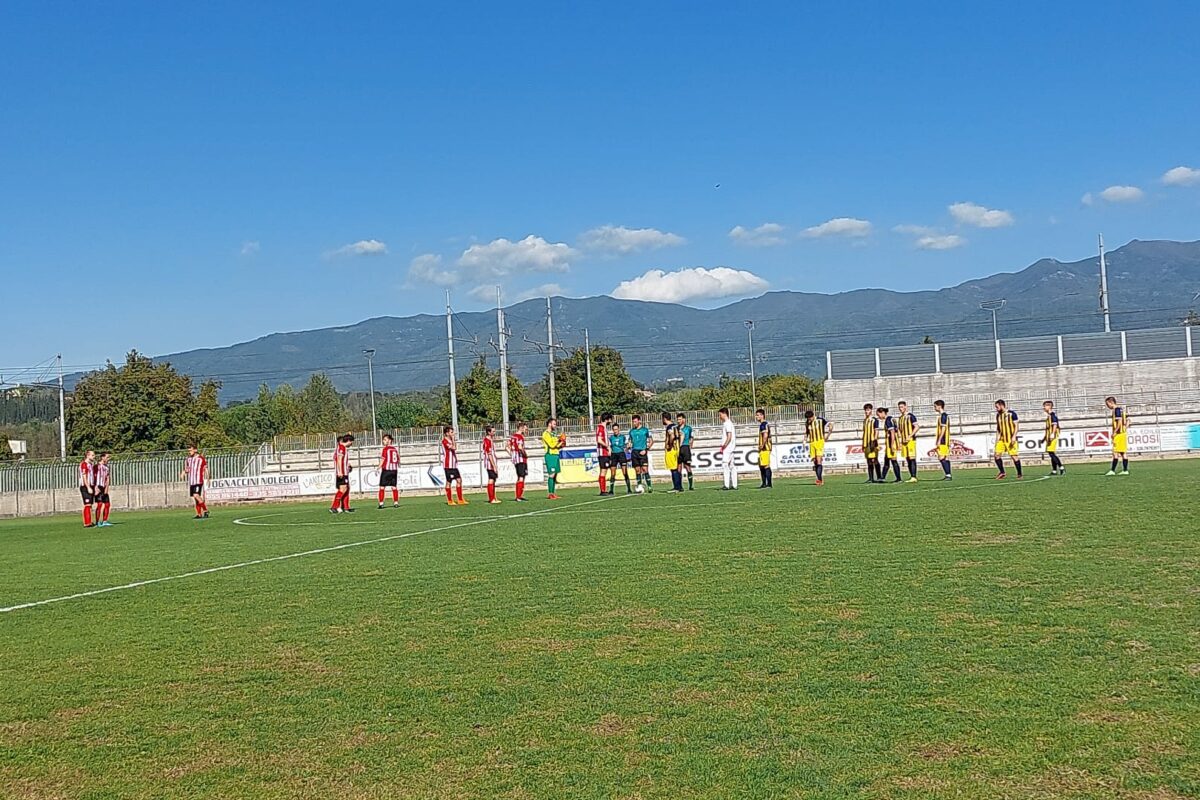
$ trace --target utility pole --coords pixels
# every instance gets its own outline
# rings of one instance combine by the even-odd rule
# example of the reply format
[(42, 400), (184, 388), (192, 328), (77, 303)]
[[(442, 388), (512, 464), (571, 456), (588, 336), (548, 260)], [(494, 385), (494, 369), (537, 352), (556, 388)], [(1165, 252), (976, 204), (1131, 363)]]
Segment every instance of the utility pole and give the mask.
[(1100, 308), (1103, 316), (1104, 332), (1108, 333), (1111, 332), (1109, 311), (1109, 303), (1106, 262), (1103, 235), (1098, 234), (1099, 252), (1100, 290), (1099, 296)]
[(589, 428), (595, 429), (591, 364), (590, 343), (588, 329), (584, 327), (584, 339), (587, 393), (588, 403), (588, 408)]
[(757, 409), (755, 363), (753, 345), (753, 337), (754, 323), (751, 319), (744, 322), (748, 335), (750, 372), (752, 395), (752, 406)]
[(505, 327), (504, 312), (501, 299), (501, 289), (498, 285), (496, 289), (497, 296), (498, 344), (501, 400), (502, 406), (502, 423), (503, 431), (506, 441), (510, 432), (507, 356), (507, 332)]
[(548, 385), (550, 405), (550, 417), (557, 417), (554, 369), (556, 349), (566, 349), (554, 343), (551, 304), (551, 300), (547, 297), (547, 342), (541, 342), (529, 339), (527, 335), (523, 337), (526, 343), (532, 345), (540, 352), (548, 353)]
[(66, 459), (65, 405), (65, 395), (63, 369), (62, 354), (57, 354), (59, 401), (59, 426), (60, 448), (60, 459), (65, 462)]
[[(449, 381), (449, 393), (451, 412), (451, 424), (457, 434), (458, 431), (457, 389), (456, 385), (455, 366), (454, 343), (456, 339), (453, 332), (453, 314), (450, 302), (450, 290), (446, 289), (446, 318), (448, 349)], [(476, 339), (457, 338), (457, 340), (474, 345), (478, 343)]]
[(373, 382), (373, 358), (376, 353), (374, 347), (362, 350), (368, 361), (368, 371), (371, 413), (372, 417), (372, 436), (375, 440), (378, 435), (378, 427), (376, 413), (375, 392)]

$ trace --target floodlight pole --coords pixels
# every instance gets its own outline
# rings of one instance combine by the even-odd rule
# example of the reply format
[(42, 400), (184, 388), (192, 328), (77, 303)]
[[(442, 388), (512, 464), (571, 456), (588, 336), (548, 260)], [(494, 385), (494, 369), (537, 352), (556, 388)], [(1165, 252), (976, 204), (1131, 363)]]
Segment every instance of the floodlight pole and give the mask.
[(448, 345), (449, 389), (449, 399), (451, 411), (451, 425), (457, 434), (458, 428), (458, 418), (456, 385), (453, 330), (452, 323), (452, 311), (450, 303), (450, 291), (446, 289), (446, 321)]
[(593, 391), (591, 365), (590, 341), (587, 327), (584, 328), (584, 341), (588, 408), (589, 428), (595, 428), (593, 398)]
[(373, 381), (373, 358), (376, 352), (375, 348), (369, 348), (362, 350), (368, 361), (368, 371), (371, 413), (372, 417), (372, 422), (373, 438), (378, 438), (378, 427), (376, 413), (375, 393)]
[(547, 348), (548, 358), (548, 383), (550, 410), (550, 417), (554, 419), (557, 415), (556, 410), (556, 394), (554, 368), (555, 357), (554, 346), (552, 314), (551, 297), (546, 297), (547, 315), (547, 328), (548, 344)]
[(57, 355), (59, 402), (59, 427), (60, 449), (60, 459), (65, 462), (67, 453), (66, 446), (65, 415), (65, 395), (63, 369), (62, 354)]
[(504, 312), (501, 302), (501, 286), (496, 287), (497, 300), (498, 344), (503, 433), (506, 440), (510, 432), (507, 356), (507, 332), (505, 328)]
[(1100, 307), (1103, 318), (1104, 332), (1111, 333), (1109, 309), (1109, 301), (1106, 262), (1103, 235), (1098, 235), (1099, 251), (1100, 291), (1099, 297)]
[(998, 341), (998, 311), (1002, 309), (1006, 306), (1006, 299), (999, 299), (983, 301), (978, 305), (982, 310), (988, 311), (992, 314), (993, 330), (993, 339)]
[(752, 394), (752, 405), (757, 410), (756, 381), (753, 344), (753, 338), (754, 322), (751, 320), (746, 320), (744, 324), (747, 330), (749, 350), (750, 374)]

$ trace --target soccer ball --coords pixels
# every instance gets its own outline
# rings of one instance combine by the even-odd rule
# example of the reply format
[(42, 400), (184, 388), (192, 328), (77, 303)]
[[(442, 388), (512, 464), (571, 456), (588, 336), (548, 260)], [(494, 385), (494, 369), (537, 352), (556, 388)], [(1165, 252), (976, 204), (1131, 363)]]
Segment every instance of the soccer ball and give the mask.
[(639, 485), (635, 487), (635, 493), (639, 494), (643, 494), (644, 490), (643, 486)]

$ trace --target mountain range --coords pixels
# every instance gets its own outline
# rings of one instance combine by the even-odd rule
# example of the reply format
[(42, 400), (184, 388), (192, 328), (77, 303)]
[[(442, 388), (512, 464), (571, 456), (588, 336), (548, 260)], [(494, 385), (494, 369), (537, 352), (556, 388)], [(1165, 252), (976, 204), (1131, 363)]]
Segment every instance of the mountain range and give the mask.
[[(551, 299), (555, 340), (568, 348), (581, 347), (585, 328), (593, 345), (608, 345), (622, 351), (632, 376), (648, 386), (673, 381), (689, 385), (711, 382), (723, 374), (746, 375), (750, 371), (749, 340), (753, 335), (756, 373), (795, 372), (824, 376), (826, 350), (918, 343), (928, 336), (937, 341), (992, 337), (992, 314), (979, 308), (982, 301), (1006, 300), (997, 317), (1001, 338), (1103, 330), (1098, 308), (1099, 258), (1093, 257), (1068, 263), (1046, 258), (1015, 272), (997, 274), (940, 290), (908, 292), (870, 288), (835, 294), (777, 291), (712, 309), (601, 297)], [(446, 317), (422, 314), (408, 317), (380, 317), (341, 327), (273, 334), (228, 347), (173, 353), (157, 358), (198, 379), (213, 378), (222, 382), (223, 401), (252, 397), (260, 385), (303, 384), (313, 372), (324, 371), (342, 391), (365, 390), (369, 382), (364, 349), (372, 348), (375, 390), (397, 392), (445, 384), (448, 372)], [(1200, 242), (1133, 241), (1106, 256), (1113, 329), (1179, 324), (1200, 288)], [(539, 380), (546, 373), (546, 300), (520, 302), (506, 309), (510, 366), (523, 381)], [(494, 368), (498, 355), (488, 339), (497, 339), (496, 311), (455, 314), (456, 367), (460, 376), (481, 356)]]

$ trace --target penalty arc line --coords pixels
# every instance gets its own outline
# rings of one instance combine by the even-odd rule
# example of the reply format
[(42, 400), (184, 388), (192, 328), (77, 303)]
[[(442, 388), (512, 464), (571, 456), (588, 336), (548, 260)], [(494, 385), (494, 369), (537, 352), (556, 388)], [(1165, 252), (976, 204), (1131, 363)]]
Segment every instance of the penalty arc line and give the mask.
[(120, 585), (85, 591), (67, 595), (22, 603), (0, 608), (0, 613), (5, 613), (116, 592), (270, 563), (278, 562), (408, 538), (415, 536), (480, 525), (492, 522), (524, 518), (615, 499), (614, 497), (606, 497), (565, 506), (559, 506), (522, 513), (467, 521), (438, 527), (312, 549), (299, 552), (250, 560), (171, 575), (135, 581)]

